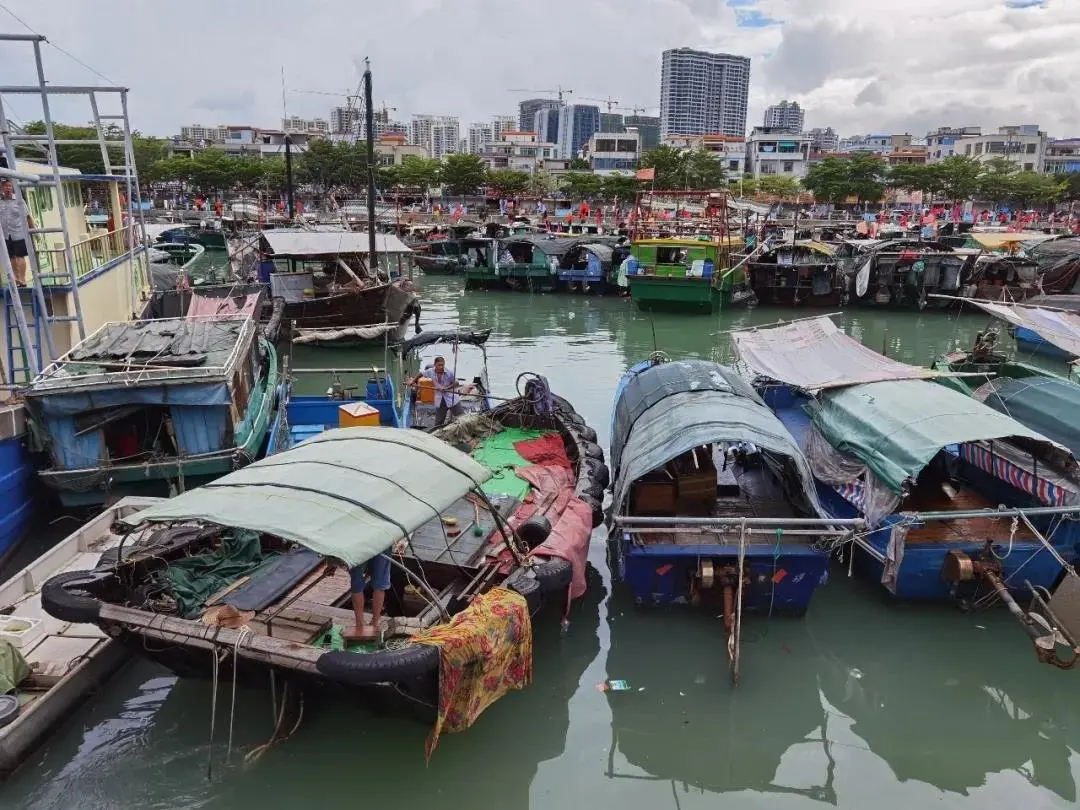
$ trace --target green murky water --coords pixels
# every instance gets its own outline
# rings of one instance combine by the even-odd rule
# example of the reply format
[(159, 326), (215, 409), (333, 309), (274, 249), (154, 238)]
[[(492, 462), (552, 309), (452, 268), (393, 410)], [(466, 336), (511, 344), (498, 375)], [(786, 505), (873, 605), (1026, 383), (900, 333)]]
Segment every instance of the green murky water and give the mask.
[[(1074, 807), (1080, 770), (1077, 675), (1037, 665), (1021, 632), (1002, 611), (968, 615), (950, 608), (914, 608), (888, 604), (876, 586), (849, 579), (840, 565), (804, 620), (752, 620), (745, 630), (742, 685), (732, 690), (718, 619), (685, 610), (638, 610), (611, 581), (599, 532), (593, 538), (589, 591), (564, 635), (548, 613), (536, 629), (535, 683), (495, 704), (467, 734), (444, 736), (429, 766), (422, 759), (427, 728), (312, 695), (297, 735), (250, 766), (242, 765), (243, 755), (270, 736), (271, 710), (267, 694), (242, 690), (237, 698), (232, 759), (227, 758), (229, 690), (221, 689), (212, 779), (208, 781), (210, 685), (183, 681), (138, 661), (112, 680), (0, 789), (3, 808), (238, 808), (357, 807), (504, 810), (585, 806), (625, 810), (718, 807), (763, 808)], [(489, 361), (496, 394), (511, 394), (519, 370), (541, 371), (605, 438), (614, 388), (623, 369), (658, 348), (672, 355), (730, 359), (726, 330), (791, 314), (772, 310), (736, 311), (711, 318), (640, 315), (626, 301), (461, 292), (459, 281), (425, 280), (425, 325), (492, 327)], [(840, 319), (855, 337), (906, 362), (926, 363), (945, 349), (968, 346), (983, 318), (851, 311)], [(295, 353), (294, 366), (381, 364), (380, 355), (313, 351)], [(603, 693), (596, 686), (607, 678), (627, 680), (628, 691)]]

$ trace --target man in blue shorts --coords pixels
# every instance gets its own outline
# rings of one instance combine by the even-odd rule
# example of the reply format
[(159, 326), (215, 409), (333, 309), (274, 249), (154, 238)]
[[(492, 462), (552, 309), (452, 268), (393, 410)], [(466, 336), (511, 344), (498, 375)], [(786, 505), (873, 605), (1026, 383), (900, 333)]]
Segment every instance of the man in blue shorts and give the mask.
[[(343, 634), (347, 640), (366, 640), (378, 638), (386, 592), (390, 587), (390, 560), (385, 554), (379, 554), (365, 563), (350, 569), (352, 600), (356, 625), (354, 630)], [(365, 574), (369, 574), (372, 591), (372, 619), (369, 625), (365, 615)]]

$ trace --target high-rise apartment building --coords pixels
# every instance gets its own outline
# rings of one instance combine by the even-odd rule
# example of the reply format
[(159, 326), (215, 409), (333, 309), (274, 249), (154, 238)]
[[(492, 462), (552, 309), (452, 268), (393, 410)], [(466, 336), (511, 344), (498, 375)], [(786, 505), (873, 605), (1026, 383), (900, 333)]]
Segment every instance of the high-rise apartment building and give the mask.
[(521, 101), (519, 104), (519, 112), (518, 131), (532, 131), (534, 127), (534, 122), (536, 113), (541, 110), (558, 110), (560, 105), (558, 101), (553, 99), (534, 98)]
[(339, 107), (331, 107), (329, 119), (331, 133), (336, 135), (351, 134), (358, 134), (361, 128), (362, 112), (359, 108)]
[(663, 51), (662, 59), (660, 112), (662, 136), (670, 134), (721, 134), (745, 136), (750, 69), (750, 58), (741, 56), (719, 53), (711, 53), (685, 48)]
[(412, 115), (410, 139), (414, 144), (424, 147), (432, 158), (440, 158), (448, 154), (452, 154), (458, 152), (460, 137), (460, 127), (458, 118), (453, 116)]
[(483, 154), (493, 142), (498, 141), (504, 132), (517, 132), (518, 120), (513, 116), (494, 116), (490, 122), (475, 122), (469, 125), (467, 138), (462, 140), (466, 143), (466, 150), (472, 154)]
[(541, 108), (535, 112), (531, 125), (526, 129), (537, 132), (539, 142), (558, 143), (559, 110), (557, 106)]
[(330, 133), (330, 124), (324, 119), (319, 118), (307, 119), (295, 115), (282, 119), (282, 130), (291, 133), (319, 133), (325, 135)]
[(655, 148), (660, 142), (660, 118), (656, 116), (634, 115), (624, 116), (624, 125), (627, 129), (631, 128), (636, 129), (640, 137), (640, 148), (642, 152)]
[(782, 101), (767, 108), (764, 115), (764, 126), (769, 128), (786, 129), (794, 133), (802, 132), (805, 121), (805, 113), (798, 103), (793, 101), (782, 100)]
[(599, 107), (595, 105), (571, 104), (562, 106), (559, 110), (558, 140), (559, 158), (576, 158), (583, 146), (588, 142), (592, 135), (600, 129), (600, 114)]
[(811, 139), (811, 152), (818, 153), (830, 153), (838, 151), (839, 147), (839, 135), (830, 127), (825, 128), (816, 128), (809, 130), (808, 135)]

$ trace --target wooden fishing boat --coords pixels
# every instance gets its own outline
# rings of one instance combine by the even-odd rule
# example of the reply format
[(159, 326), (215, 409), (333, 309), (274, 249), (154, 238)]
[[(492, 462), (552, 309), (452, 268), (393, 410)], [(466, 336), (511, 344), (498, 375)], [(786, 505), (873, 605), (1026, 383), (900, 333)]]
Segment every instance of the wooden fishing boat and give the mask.
[(792, 243), (775, 244), (765, 249), (747, 263), (750, 286), (761, 306), (778, 306), (834, 307), (840, 305), (847, 297), (847, 279), (837, 267), (834, 248), (824, 243), (811, 240), (799, 240)]
[[(380, 427), (331, 429), (207, 485), (125, 518), (128, 527), (157, 526), (172, 534), (168, 547), (124, 553), (114, 566), (58, 575), (44, 585), (42, 603), (50, 615), (63, 620), (93, 623), (138, 655), (158, 661), (183, 676), (235, 677), (265, 686), (268, 669), (286, 681), (338, 685), (374, 699), (384, 709), (396, 706), (437, 718), (428, 751), (442, 731), (467, 728), (483, 708), (507, 690), (526, 686), (532, 666), (531, 617), (548, 600), (564, 607), (578, 585), (578, 561), (588, 543), (587, 507), (560, 488), (552, 502), (563, 505), (556, 524), (538, 516), (548, 499), (528, 504), (501, 492), (490, 469), (431, 434)], [(355, 643), (345, 638), (356, 618), (346, 606), (352, 589), (346, 566), (358, 568), (382, 553), (391, 561), (391, 584), (376, 639)], [(196, 534), (168, 527), (197, 524)]]
[(753, 389), (730, 368), (701, 360), (668, 361), (659, 356), (633, 367), (621, 380), (616, 397), (612, 427), (613, 502), (609, 537), (618, 572), (639, 603), (658, 605), (678, 603), (700, 605), (722, 612), (733, 677), (738, 682), (740, 637), (743, 613), (803, 615), (817, 587), (826, 581), (831, 541), (861, 524), (858, 519), (827, 521), (820, 506), (811, 469), (799, 447)]
[[(453, 373), (458, 381), (454, 394), (458, 397), (458, 403), (466, 414), (489, 412), (494, 405), (491, 398), (485, 345), (491, 333), (491, 329), (475, 331), (457, 330), (428, 330), (394, 347), (402, 382), (432, 367), (436, 357), (443, 356), (448, 370)], [(400, 414), (401, 427), (430, 430), (436, 428), (437, 411), (435, 383), (431, 379), (419, 377), (415, 384), (407, 387)], [(454, 418), (448, 413), (447, 419)]]
[(124, 541), (131, 546), (148, 538), (148, 533), (132, 535), (115, 530), (118, 521), (160, 501), (156, 498), (125, 498), (106, 509), (0, 585), (0, 647), (12, 644), (8, 656), (1, 656), (14, 670), (14, 692), (7, 693), (17, 699), (17, 710), (12, 713), (0, 702), (0, 773), (11, 771), (33, 751), (36, 745), (92, 691), (127, 659), (127, 650), (113, 642), (95, 625), (59, 620), (44, 612), (39, 591), (46, 580), (68, 570), (95, 568)]
[(273, 415), (278, 374), (276, 351), (249, 317), (208, 317), (108, 323), (43, 371), (26, 390), (26, 407), (43, 440), (45, 461), (38, 477), (57, 492), (62, 502), (70, 506), (99, 504), (118, 493), (163, 495), (198, 485), (253, 461), (262, 454)]
[(495, 242), (488, 238), (470, 237), (449, 239), (426, 243), (416, 248), (414, 258), (415, 264), (426, 275), (462, 275), (468, 267), (486, 267), (492, 260), (490, 254)]
[(956, 249), (939, 242), (920, 241), (917, 237), (887, 240), (847, 240), (837, 251), (839, 266), (849, 285), (849, 299), (853, 304), (922, 310), (931, 305), (941, 307), (949, 306), (941, 300), (929, 298), (936, 294), (957, 295), (969, 281), (972, 263), (979, 252)]
[[(269, 275), (270, 295), (285, 299), (284, 322), (305, 342), (321, 344), (334, 342), (333, 330), (347, 330), (339, 336), (347, 340), (384, 340), (384, 333), (400, 331), (402, 337), (408, 320), (419, 317), (419, 301), (407, 280), (412, 268), (412, 252), (393, 235), (376, 233), (377, 268), (369, 268), (369, 241), (366, 233), (343, 231), (317, 231), (276, 229), (262, 232), (260, 239), (263, 251), (275, 267)], [(357, 328), (367, 328), (379, 333), (366, 337), (348, 332)], [(326, 333), (303, 340), (304, 330), (315, 330)]]
[(717, 312), (726, 303), (731, 303), (737, 286), (745, 283), (745, 269), (740, 267), (736, 275), (726, 272), (730, 266), (730, 253), (735, 244), (730, 238), (722, 241), (687, 238), (644, 238), (631, 241), (632, 260), (627, 270), (627, 281), (631, 298), (642, 311), (649, 311), (702, 314)]
[[(1061, 519), (1063, 515), (1080, 513), (1080, 472), (1070, 450), (1008, 416), (946, 386), (928, 381), (954, 373), (909, 366), (875, 354), (842, 333), (825, 317), (732, 334), (738, 357), (759, 382), (766, 400), (806, 453), (818, 481), (823, 505), (833, 517), (863, 517), (872, 530), (854, 537), (854, 566), (900, 600), (957, 601), (970, 606), (1000, 598), (1014, 607), (1018, 598), (1031, 598), (1033, 588), (1050, 588), (1070, 566), (1080, 534), (1076, 522)], [(1022, 618), (1025, 631), (1041, 638), (1046, 633)]]

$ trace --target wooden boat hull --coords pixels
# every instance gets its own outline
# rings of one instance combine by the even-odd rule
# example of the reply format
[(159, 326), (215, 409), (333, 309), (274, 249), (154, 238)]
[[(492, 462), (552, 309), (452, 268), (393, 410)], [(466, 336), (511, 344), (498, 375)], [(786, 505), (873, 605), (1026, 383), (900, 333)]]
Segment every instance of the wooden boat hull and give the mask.
[(301, 328), (338, 328), (392, 322), (397, 323), (408, 317), (407, 310), (415, 300), (415, 296), (391, 296), (391, 283), (358, 290), (350, 290), (319, 298), (308, 299), (303, 301), (286, 303), (283, 316), (285, 322)]
[[(801, 283), (789, 286), (779, 286), (769, 281), (777, 272), (777, 265), (768, 263), (750, 263), (749, 272), (754, 293), (759, 303), (765, 306), (787, 306), (813, 308), (818, 307), (836, 307), (842, 304), (845, 298), (844, 281), (835, 268), (827, 270), (829, 291), (822, 294), (814, 293), (811, 287)], [(813, 280), (800, 277), (799, 282)]]

